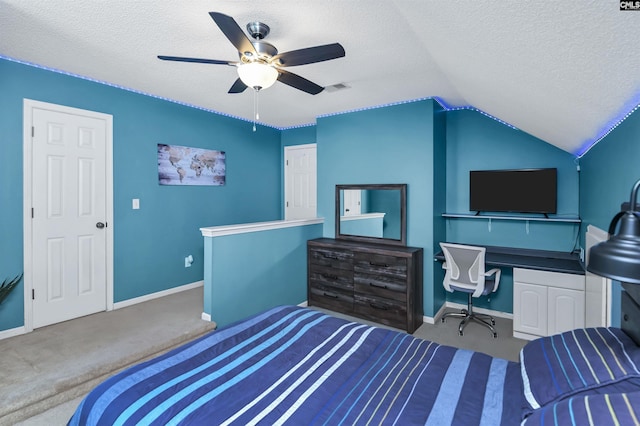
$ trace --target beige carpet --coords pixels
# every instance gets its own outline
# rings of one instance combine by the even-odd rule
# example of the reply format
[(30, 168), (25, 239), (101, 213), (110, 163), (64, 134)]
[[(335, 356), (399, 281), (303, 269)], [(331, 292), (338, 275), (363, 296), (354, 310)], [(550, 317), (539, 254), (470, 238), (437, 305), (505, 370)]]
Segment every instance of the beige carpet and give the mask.
[(38, 329), (31, 333), (0, 340), (0, 425), (12, 425), (84, 395), (99, 382), (125, 367), (168, 350), (193, 339), (215, 328), (215, 324), (201, 320), (202, 306), (202, 288), (197, 288), (113, 311), (100, 313)]

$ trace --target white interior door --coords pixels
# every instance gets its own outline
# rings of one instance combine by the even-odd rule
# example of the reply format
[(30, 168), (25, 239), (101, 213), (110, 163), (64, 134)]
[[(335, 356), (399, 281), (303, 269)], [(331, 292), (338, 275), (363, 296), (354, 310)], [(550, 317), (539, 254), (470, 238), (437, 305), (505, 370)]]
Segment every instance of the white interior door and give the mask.
[(343, 203), (343, 216), (355, 216), (361, 214), (361, 190), (344, 190), (343, 193), (344, 198)]
[(317, 165), (316, 144), (307, 144), (305, 145), (289, 146), (285, 148), (285, 220), (298, 219), (317, 218)]
[(108, 222), (107, 139), (111, 132), (111, 120), (99, 113), (38, 104), (30, 106), (31, 132), (31, 250), (30, 269), (32, 325), (36, 328), (101, 311), (107, 309), (107, 266), (108, 262), (107, 231)]

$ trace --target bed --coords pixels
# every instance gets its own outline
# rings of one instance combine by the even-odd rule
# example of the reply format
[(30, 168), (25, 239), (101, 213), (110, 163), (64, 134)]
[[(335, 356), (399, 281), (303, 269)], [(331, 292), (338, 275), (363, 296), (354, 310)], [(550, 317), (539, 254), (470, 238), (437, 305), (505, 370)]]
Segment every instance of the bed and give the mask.
[(534, 341), (524, 346), (519, 363), (418, 339), (408, 334), (348, 321), (308, 308), (280, 306), (209, 334), (155, 359), (135, 366), (106, 380), (85, 397), (70, 420), (69, 425), (242, 425), (253, 424), (332, 425), (341, 424), (438, 425), (637, 424), (640, 417), (640, 349), (623, 330), (608, 328), (577, 330)]

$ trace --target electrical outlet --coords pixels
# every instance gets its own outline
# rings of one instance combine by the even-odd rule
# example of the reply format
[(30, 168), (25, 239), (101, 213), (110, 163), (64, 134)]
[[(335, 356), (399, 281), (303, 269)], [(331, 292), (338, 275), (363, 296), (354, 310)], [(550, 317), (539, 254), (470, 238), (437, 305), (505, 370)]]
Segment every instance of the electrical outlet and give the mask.
[(190, 255), (184, 258), (185, 264), (185, 268), (191, 267), (191, 266), (193, 262), (193, 257), (194, 256)]

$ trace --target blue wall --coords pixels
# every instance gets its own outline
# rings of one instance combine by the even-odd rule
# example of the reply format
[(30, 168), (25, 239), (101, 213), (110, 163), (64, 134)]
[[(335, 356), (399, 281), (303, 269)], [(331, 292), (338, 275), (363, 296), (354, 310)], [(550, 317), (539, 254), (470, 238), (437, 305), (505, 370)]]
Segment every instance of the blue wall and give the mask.
[[(471, 110), (444, 112), (431, 100), (319, 118), (317, 125), (281, 131), (260, 126), (254, 134), (251, 123), (145, 96), (124, 90), (0, 59), (0, 136), (5, 160), (0, 172), (0, 280), (22, 272), (22, 148), (22, 103), (25, 98), (107, 113), (114, 116), (114, 222), (115, 301), (121, 301), (202, 279), (203, 239), (198, 229), (203, 226), (274, 220), (282, 218), (283, 182), (282, 147), (318, 142), (318, 216), (325, 218), (324, 236), (333, 237), (334, 186), (339, 183), (408, 183), (408, 244), (425, 248), (425, 315), (432, 316), (446, 299), (465, 302), (442, 290), (442, 270), (431, 262), (441, 240), (570, 251), (575, 247), (579, 229), (576, 225), (530, 222), (528, 234), (524, 223), (493, 221), (490, 232), (485, 220), (443, 220), (441, 212), (468, 212), (468, 170), (476, 169), (558, 167), (558, 215), (583, 216), (580, 238), (589, 223), (605, 229), (640, 174), (634, 166), (639, 154), (640, 117), (635, 113), (580, 160), (582, 170), (578, 175), (574, 156)], [(156, 144), (161, 143), (225, 150), (227, 154), (227, 185), (223, 187), (162, 187), (157, 184)], [(20, 285), (0, 307), (0, 331), (23, 325), (23, 289)], [(511, 271), (503, 270), (503, 286), (490, 303), (478, 304), (511, 313)], [(194, 267), (185, 270), (182, 259), (190, 253), (195, 257)], [(141, 210), (131, 210), (131, 198), (141, 199)], [(614, 300), (613, 308), (619, 312), (619, 303)]]
[[(583, 220), (583, 228), (591, 224), (607, 232), (612, 218), (619, 212), (621, 203), (629, 201), (631, 190), (634, 184), (640, 177), (640, 167), (638, 167), (640, 156), (640, 114), (636, 111), (605, 138), (580, 158), (580, 209)], [(620, 322), (620, 284), (615, 282), (612, 303), (612, 324), (619, 326)]]
[[(579, 179), (574, 156), (547, 143), (520, 131), (512, 129), (492, 119), (473, 111), (463, 110), (447, 113), (447, 211), (453, 213), (476, 213), (469, 210), (469, 170), (533, 168), (558, 168), (558, 213), (550, 217), (577, 217), (579, 213), (578, 196)], [(487, 221), (476, 219), (468, 220), (452, 219), (448, 225), (447, 237), (452, 241), (516, 247), (563, 251), (570, 252), (575, 247), (578, 226), (572, 224), (541, 222), (530, 222), (528, 235), (524, 222), (501, 221), (492, 221), (491, 231)]]
[[(281, 219), (281, 146), (280, 131), (262, 126), (254, 133), (250, 123), (101, 84), (5, 60), (0, 60), (0, 142), (3, 148), (3, 165), (0, 169), (0, 279), (17, 275), (23, 269), (23, 178), (23, 142), (22, 127), (24, 98), (106, 113), (113, 115), (114, 210), (114, 302), (122, 301), (203, 279), (203, 241), (199, 227)], [(157, 176), (157, 143), (182, 145), (226, 151), (227, 185), (219, 187), (194, 187), (159, 186)], [(21, 284), (0, 307), (0, 330), (23, 326), (23, 289)], [(184, 268), (184, 256), (193, 255), (195, 261), (192, 268)], [(140, 210), (131, 210), (131, 198), (140, 198)]]
[(307, 240), (322, 237), (322, 224), (308, 225), (214, 237), (205, 237), (205, 281), (204, 310), (219, 327), (223, 327), (241, 319), (279, 305), (286, 304), (298, 305), (307, 299)]
[(424, 248), (424, 315), (432, 316), (436, 298), (442, 298), (442, 286), (434, 287), (433, 283), (434, 227), (434, 192), (436, 172), (444, 162), (444, 157), (436, 159), (436, 155), (444, 155), (444, 149), (437, 150), (437, 146), (444, 146), (443, 121), (434, 121), (434, 116), (440, 107), (432, 100), (416, 102), (320, 118), (317, 123), (318, 179), (318, 215), (325, 218), (324, 227), (324, 237), (334, 237), (335, 228), (334, 209), (335, 184), (353, 184), (408, 183), (407, 200), (407, 245)]
[[(475, 111), (469, 110), (447, 111), (447, 173), (446, 177), (447, 197), (447, 212), (473, 214), (469, 210), (469, 171), (487, 169), (558, 168), (558, 214), (553, 217), (571, 216), (576, 218), (579, 214), (578, 195), (579, 179), (574, 156), (532, 136), (504, 125)], [(516, 247), (570, 252), (577, 247), (580, 226), (576, 224), (530, 221), (527, 228), (526, 222), (477, 219), (456, 219), (447, 220), (446, 239), (451, 242), (498, 246)], [(503, 268), (500, 289), (489, 298), (481, 298), (473, 302), (478, 306), (505, 312), (512, 312), (513, 295), (512, 290), (512, 269)], [(447, 295), (448, 300), (466, 304), (466, 296), (455, 293)]]

